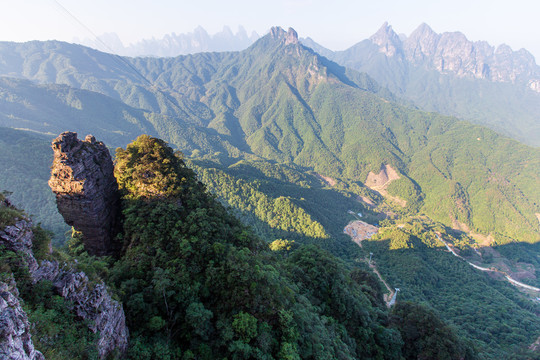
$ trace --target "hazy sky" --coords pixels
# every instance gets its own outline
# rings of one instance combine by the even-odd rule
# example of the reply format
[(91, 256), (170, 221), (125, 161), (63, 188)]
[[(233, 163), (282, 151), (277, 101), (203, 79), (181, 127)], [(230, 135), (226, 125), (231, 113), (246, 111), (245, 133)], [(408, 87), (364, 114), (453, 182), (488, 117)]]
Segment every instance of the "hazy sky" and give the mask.
[(153, 37), (159, 38), (168, 33), (186, 33), (201, 25), (211, 34), (218, 32), (227, 24), (234, 32), (240, 24), (249, 32), (255, 31), (262, 35), (272, 26), (292, 27), (296, 29), (300, 37), (308, 37), (333, 50), (344, 49), (370, 36), (387, 20), (397, 33), (409, 34), (423, 22), (429, 24), (436, 32), (461, 31), (471, 40), (487, 40), (491, 45), (508, 44), (515, 50), (525, 48), (540, 60), (540, 1), (536, 0), (368, 0), (262, 0), (101, 0), (0, 0), (0, 40), (18, 41), (54, 39), (72, 41), (75, 37), (88, 38), (92, 36), (86, 29), (63, 11), (59, 3), (71, 12), (79, 21), (98, 35), (109, 32), (116, 32), (126, 45), (141, 39)]

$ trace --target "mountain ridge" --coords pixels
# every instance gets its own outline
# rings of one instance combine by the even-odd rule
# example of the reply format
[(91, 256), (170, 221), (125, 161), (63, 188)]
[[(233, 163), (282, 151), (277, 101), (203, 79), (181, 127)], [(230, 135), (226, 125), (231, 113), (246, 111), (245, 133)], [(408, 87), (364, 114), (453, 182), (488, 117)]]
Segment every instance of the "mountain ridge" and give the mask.
[(540, 95), (537, 91), (540, 77), (540, 67), (536, 65), (534, 57), (524, 49), (513, 51), (505, 44), (496, 48), (483, 41), (471, 42), (460, 32), (437, 34), (426, 24), (421, 25), (409, 36), (398, 36), (386, 22), (371, 38), (362, 41), (345, 50), (333, 52), (317, 44), (312, 39), (305, 39), (306, 45), (310, 46), (341, 65), (366, 73), (398, 96), (408, 100), (427, 111), (433, 111), (457, 117), (489, 127), (498, 132), (533, 146), (540, 147), (540, 125), (538, 121), (540, 114)]
[(127, 45), (124, 44), (116, 33), (106, 33), (99, 36), (95, 39), (83, 38), (85, 39), (74, 38), (73, 42), (102, 51), (108, 52), (112, 52), (118, 55), (127, 56), (173, 57), (195, 53), (202, 52), (237, 51), (245, 49), (260, 37), (255, 31), (248, 34), (244, 27), (239, 26), (236, 35), (228, 26), (224, 26), (221, 31), (210, 35), (201, 25), (190, 32), (177, 34), (173, 32), (165, 35), (161, 38), (146, 38)]
[(447, 72), (455, 74), (459, 77), (470, 77), (498, 82), (524, 82), (535, 92), (540, 82), (540, 68), (536, 63), (533, 55), (524, 49), (513, 51), (507, 44), (502, 44), (497, 47), (491, 46), (485, 41), (469, 41), (464, 34), (458, 31), (452, 32), (437, 33), (424, 22), (407, 37), (401, 38), (395, 33), (391, 26), (385, 23), (369, 40), (380, 47), (380, 51), (389, 56), (404, 56), (406, 60), (416, 65), (423, 65), (443, 73)]
[[(534, 151), (502, 138), (483, 128), (467, 124), (448, 117), (423, 112), (394, 102), (396, 98), (367, 75), (345, 68), (319, 55), (299, 42), (295, 30), (274, 29), (243, 52), (229, 53), (207, 53), (169, 58), (123, 58), (132, 65), (117, 72), (113, 71), (122, 65), (104, 54), (67, 45), (77, 56), (72, 59), (61, 43), (41, 44), (44, 49), (61, 49), (49, 55), (47, 62), (56, 65), (47, 72), (40, 71), (36, 61), (30, 70), (18, 74), (36, 80), (44, 73), (50, 79), (107, 92), (131, 106), (146, 111), (144, 116), (158, 135), (190, 154), (259, 158), (280, 162), (291, 162), (330, 177), (363, 183), (370, 172), (378, 172), (382, 165), (390, 165), (398, 171), (401, 178), (389, 187), (390, 195), (405, 199), (411, 212), (422, 208), (435, 216), (436, 220), (450, 224), (456, 219), (485, 233), (492, 233), (505, 243), (510, 238), (522, 238), (534, 243), (538, 238), (535, 215), (538, 211), (534, 183), (537, 177)], [(91, 66), (80, 70), (74, 65), (64, 69), (63, 64), (76, 64), (82, 54), (93, 54)], [(454, 210), (460, 196), (459, 187), (469, 192), (467, 205), (462, 212)], [(483, 186), (497, 196), (488, 201), (481, 191)], [(495, 160), (496, 155), (511, 165), (497, 168)], [(34, 58), (45, 57), (33, 43)], [(506, 216), (494, 212), (497, 207), (508, 208)], [(24, 45), (17, 45), (19, 53), (29, 54)], [(490, 173), (495, 173), (492, 179), (502, 178), (502, 182), (490, 181)], [(491, 201), (498, 204), (491, 208), (483, 206)], [(519, 225), (510, 226), (508, 216)], [(9, 66), (0, 66), (0, 75)], [(143, 78), (148, 80), (153, 86), (146, 85)], [(517, 194), (514, 199), (506, 194)], [(514, 201), (521, 204), (516, 209)]]

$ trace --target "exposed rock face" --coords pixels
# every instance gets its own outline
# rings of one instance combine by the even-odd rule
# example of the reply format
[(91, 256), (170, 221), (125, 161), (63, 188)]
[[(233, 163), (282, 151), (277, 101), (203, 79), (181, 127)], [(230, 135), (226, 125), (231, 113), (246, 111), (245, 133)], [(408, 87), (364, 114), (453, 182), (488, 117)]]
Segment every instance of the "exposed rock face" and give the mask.
[(270, 30), (270, 35), (275, 39), (277, 39), (282, 41), (286, 44), (284, 45), (293, 44), (299, 44), (297, 32), (292, 28), (291, 28), (286, 32), (280, 27), (275, 26), (277, 27), (272, 27)]
[(125, 322), (125, 316), (122, 305), (116, 301), (112, 299), (105, 286), (102, 282), (101, 282), (90, 288), (88, 278), (84, 272), (76, 272), (72, 270), (60, 269), (57, 262), (43, 261), (41, 265), (34, 275), (34, 281), (48, 280), (52, 282), (56, 290), (60, 295), (73, 304), (72, 310), (81, 318), (89, 321), (90, 324), (89, 329), (95, 333), (99, 331), (98, 350), (100, 358), (104, 358), (115, 351), (124, 354), (128, 346), (129, 332)]
[(8, 226), (0, 231), (0, 245), (4, 246), (9, 250), (21, 254), (31, 274), (37, 270), (38, 264), (32, 253), (32, 245), (33, 233), (31, 229), (32, 225), (31, 221), (25, 219), (21, 219), (14, 224), (16, 225)]
[[(32, 281), (36, 283), (43, 280), (47, 280), (52, 282), (57, 293), (74, 305), (72, 309), (81, 319), (88, 320), (90, 330), (95, 333), (99, 331), (98, 352), (102, 359), (114, 352), (123, 353), (128, 349), (129, 332), (125, 322), (125, 316), (122, 305), (113, 299), (102, 282), (90, 287), (88, 278), (84, 272), (77, 272), (68, 267), (61, 268), (57, 262), (44, 260), (39, 266), (32, 252), (33, 233), (31, 228), (32, 224), (28, 219), (22, 219), (12, 226), (7, 226), (4, 230), (0, 230), (0, 245), (4, 246), (9, 250), (21, 254), (29, 270)], [(16, 355), (4, 357), (3, 349), (10, 349), (15, 354), (20, 354), (18, 344), (22, 343), (27, 354), (31, 354), (33, 349), (28, 332), (28, 321), (23, 310), (14, 305), (7, 306), (3, 303), (15, 304), (13, 297), (6, 293), (4, 285), (0, 281), (0, 359), (42, 359), (42, 357), (27, 357)], [(18, 295), (16, 287), (12, 285), (10, 291), (16, 299)], [(5, 336), (6, 340), (2, 342)]]
[(373, 43), (379, 46), (381, 52), (390, 57), (395, 55), (399, 52), (402, 52), (402, 46), (401, 41), (398, 35), (393, 31), (391, 26), (386, 22), (383, 25), (370, 39)]
[(41, 352), (35, 350), (30, 333), (30, 325), (26, 313), (22, 308), (19, 299), (19, 294), (14, 281), (9, 284), (4, 282), (0, 282), (0, 359), (11, 360), (43, 360), (45, 359)]
[(93, 136), (88, 135), (84, 141), (77, 139), (77, 134), (73, 132), (64, 132), (51, 143), (54, 153), (54, 160), (49, 185), (56, 195), (58, 209), (67, 223), (82, 233), (86, 250), (91, 254), (100, 256), (114, 254), (118, 247), (113, 241), (117, 232), (120, 201), (117, 182), (113, 174), (114, 167), (109, 151), (102, 142), (97, 142)]
[(390, 199), (398, 204), (403, 207), (407, 205), (406, 201), (396, 196), (393, 196), (388, 193), (387, 189), (391, 182), (400, 179), (398, 172), (391, 166), (387, 164), (383, 164), (378, 174), (371, 172), (369, 173), (365, 182), (365, 185), (371, 189), (377, 192), (386, 198)]
[(531, 90), (540, 92), (539, 82), (540, 76), (540, 68), (536, 65), (533, 55), (523, 49), (514, 52), (509, 46), (503, 44), (496, 48), (483, 41), (474, 42), (470, 41), (461, 32), (449, 32), (438, 34), (425, 24), (420, 25), (410, 36), (401, 39), (386, 22), (377, 33), (370, 38), (371, 42), (378, 46), (381, 52), (390, 57), (398, 56), (414, 65), (421, 66), (436, 70), (442, 73), (451, 73), (461, 77), (469, 77), (499, 82), (512, 82), (521, 81), (527, 84)]

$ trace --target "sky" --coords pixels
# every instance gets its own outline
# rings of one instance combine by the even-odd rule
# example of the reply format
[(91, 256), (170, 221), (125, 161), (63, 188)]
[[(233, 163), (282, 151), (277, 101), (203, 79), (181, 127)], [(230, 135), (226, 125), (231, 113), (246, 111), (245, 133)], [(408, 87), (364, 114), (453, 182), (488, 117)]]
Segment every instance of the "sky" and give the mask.
[(76, 38), (82, 39), (113, 32), (117, 34), (125, 45), (147, 38), (162, 38), (165, 34), (190, 32), (198, 26), (202, 26), (211, 34), (221, 31), (224, 26), (229, 26), (235, 33), (240, 24), (250, 33), (254, 31), (263, 36), (271, 26), (293, 27), (301, 37), (309, 37), (329, 49), (342, 50), (373, 35), (386, 20), (397, 33), (409, 34), (422, 23), (426, 23), (439, 33), (447, 31), (461, 31), (471, 40), (485, 40), (495, 46), (505, 43), (515, 50), (525, 48), (540, 60), (540, 29), (538, 18), (540, 11), (540, 1), (536, 0), (371, 0), (267, 0), (104, 0), (0, 0), (0, 41), (59, 40), (72, 42)]

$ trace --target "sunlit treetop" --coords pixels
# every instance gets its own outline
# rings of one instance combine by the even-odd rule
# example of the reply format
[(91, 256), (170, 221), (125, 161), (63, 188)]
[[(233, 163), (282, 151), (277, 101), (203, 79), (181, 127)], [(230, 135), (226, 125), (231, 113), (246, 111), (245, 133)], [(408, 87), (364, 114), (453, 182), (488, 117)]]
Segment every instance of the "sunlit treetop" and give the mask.
[(115, 175), (120, 189), (125, 197), (137, 199), (180, 199), (187, 189), (196, 182), (195, 175), (185, 164), (179, 151), (175, 151), (167, 145), (165, 141), (145, 135), (141, 135), (125, 149), (117, 148), (116, 153)]

